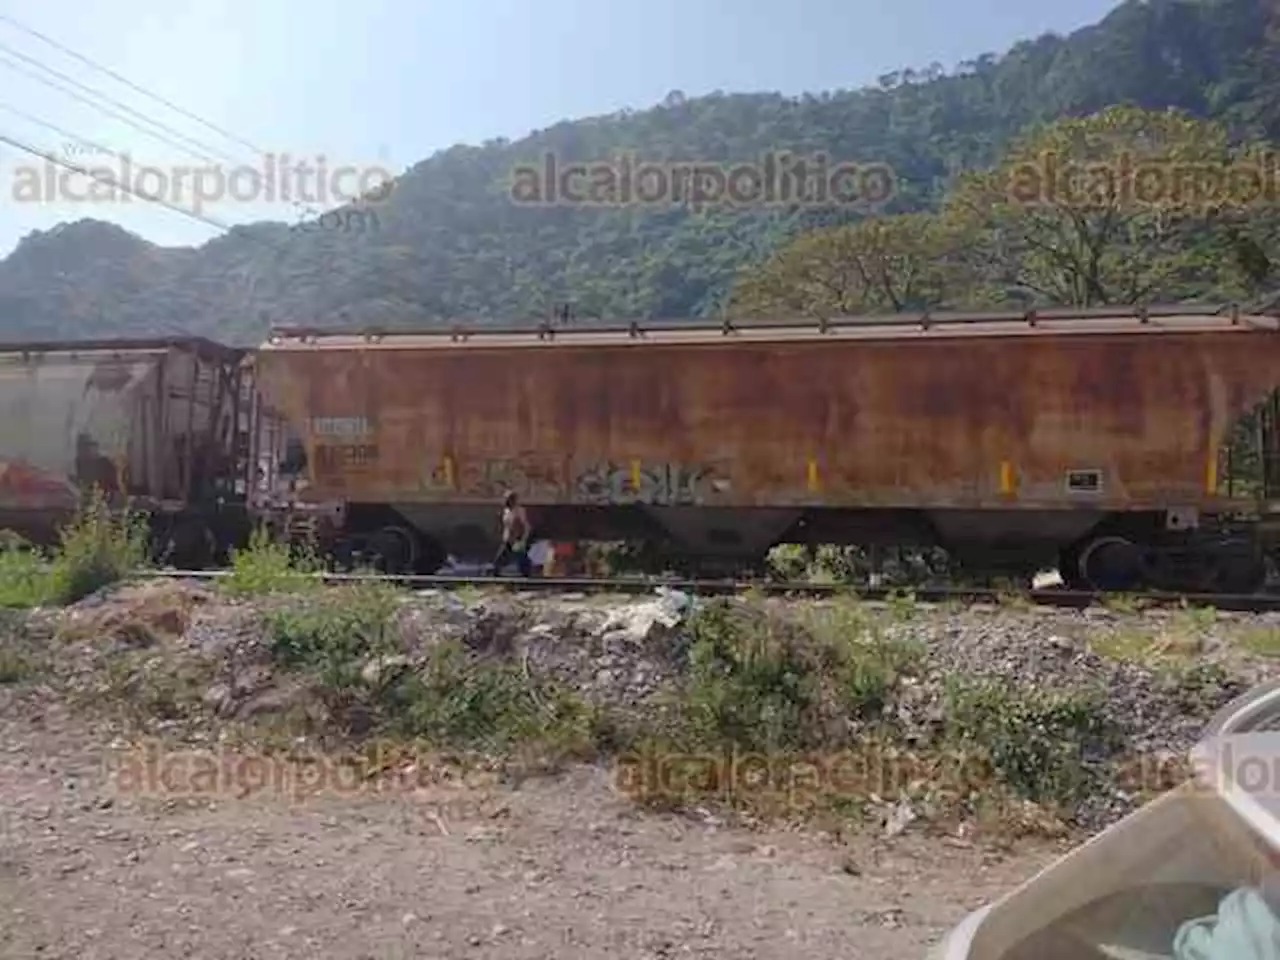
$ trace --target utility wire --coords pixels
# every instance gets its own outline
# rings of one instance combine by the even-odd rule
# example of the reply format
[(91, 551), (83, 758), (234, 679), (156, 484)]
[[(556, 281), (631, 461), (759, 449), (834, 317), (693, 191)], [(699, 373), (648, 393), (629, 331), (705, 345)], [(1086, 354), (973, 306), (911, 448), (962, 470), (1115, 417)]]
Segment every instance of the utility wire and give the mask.
[(48, 153), (10, 136), (0, 133), (0, 142), (44, 160), (126, 192), (212, 226), (224, 232), (230, 230), (231, 226), (216, 219), (172, 203), (160, 197), (121, 183), (108, 176), (103, 175)]
[(160, 95), (144, 88), (123, 76), (119, 73), (66, 46), (37, 30), (21, 23), (9, 15), (0, 13), (0, 20), (93, 68), (98, 70), (137, 92), (200, 124), (227, 139), (238, 143), (259, 154), (268, 152), (260, 147), (172, 102)]
[(55, 124), (37, 117), (10, 104), (0, 101), (0, 108), (29, 122), (46, 128), (79, 144), (97, 153), (106, 154), (116, 154), (113, 150), (95, 141), (82, 137)]
[[(124, 103), (71, 77), (66, 74), (0, 42), (0, 51), (33, 65), (70, 85), (166, 132), (158, 134), (139, 125), (137, 121), (85, 98), (83, 94), (62, 87), (1, 55), (0, 64), (76, 99), (131, 126), (149, 136), (212, 164), (215, 157), (234, 166), (242, 162), (201, 141), (187, 136), (172, 127), (148, 117)], [(121, 79), (117, 73), (94, 63), (41, 34), (40, 38), (116, 78)], [(295, 209), (317, 217), (322, 214), (315, 207), (292, 198), (290, 202)], [(192, 117), (226, 136), (226, 132), (178, 107), (178, 112)], [(168, 105), (168, 101), (156, 94), (149, 93), (137, 85), (124, 80), (130, 86)], [(248, 142), (231, 134), (228, 138), (240, 143)], [(10, 17), (0, 14), (0, 20), (15, 23)], [(259, 156), (267, 152), (253, 148)], [(187, 144), (191, 144), (201, 152), (195, 152)], [(116, 151), (106, 151), (118, 155)]]
[[(191, 144), (206, 152), (198, 155), (206, 162), (213, 163), (212, 157), (207, 154), (218, 155), (218, 151), (201, 142), (188, 137), (171, 127), (158, 121), (152, 120), (133, 108), (76, 80), (68, 75), (0, 42), (0, 51), (34, 66), (85, 92), (106, 102), (140, 120), (164, 131), (171, 136)], [(191, 147), (182, 147), (186, 152), (191, 152)], [(136, 127), (137, 121), (126, 121)], [(98, 109), (102, 109), (99, 104), (90, 104)], [(224, 154), (221, 159), (227, 160)], [(8, 64), (12, 67), (17, 65)]]
[(0, 66), (4, 66), (55, 90), (62, 92), (81, 102), (138, 130), (149, 137), (172, 146), (178, 146), (186, 152), (190, 152), (170, 139), (145, 128), (121, 113), (96, 103), (83, 95), (56, 83), (25, 68), (0, 54)]

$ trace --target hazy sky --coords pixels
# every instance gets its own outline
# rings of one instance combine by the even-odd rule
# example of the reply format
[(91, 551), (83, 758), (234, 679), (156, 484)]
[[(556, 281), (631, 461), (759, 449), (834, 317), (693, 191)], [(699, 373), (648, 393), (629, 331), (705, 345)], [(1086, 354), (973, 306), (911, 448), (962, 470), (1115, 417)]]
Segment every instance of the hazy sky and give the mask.
[[(368, 0), (356, 3), (333, 0), (142, 0), (110, 5), (87, 0), (0, 0), (0, 11), (262, 150), (366, 169), (398, 172), (442, 147), (500, 136), (514, 138), (556, 121), (652, 105), (676, 88), (693, 97), (713, 90), (798, 92), (860, 87), (892, 69), (954, 63), (1051, 30), (1066, 32), (1099, 19), (1115, 4), (1109, 0), (1080, 0), (1054, 5), (1015, 0), (795, 0), (782, 7), (764, 0), (654, 0), (631, 6), (564, 0)], [(166, 169), (232, 160), (262, 168), (256, 149), (226, 138), (0, 20), (0, 134), (77, 163), (120, 164), (29, 118), (33, 118), (132, 158), (133, 163)], [(139, 200), (49, 200), (42, 162), (0, 142), (0, 169), (7, 181), (0, 210), (0, 256), (28, 232), (86, 216), (110, 220), (161, 244), (198, 244), (217, 235), (217, 229)], [(289, 204), (231, 200), (205, 207), (206, 214), (227, 222), (296, 218)], [(146, 126), (130, 109), (199, 142), (185, 152), (103, 111), (113, 111)], [(92, 100), (75, 82), (124, 104), (97, 108), (32, 78), (32, 74)], [(168, 197), (189, 207), (191, 198), (171, 184)], [(71, 81), (45, 73), (32, 60), (65, 74)], [(68, 189), (81, 196), (86, 181), (74, 180)]]

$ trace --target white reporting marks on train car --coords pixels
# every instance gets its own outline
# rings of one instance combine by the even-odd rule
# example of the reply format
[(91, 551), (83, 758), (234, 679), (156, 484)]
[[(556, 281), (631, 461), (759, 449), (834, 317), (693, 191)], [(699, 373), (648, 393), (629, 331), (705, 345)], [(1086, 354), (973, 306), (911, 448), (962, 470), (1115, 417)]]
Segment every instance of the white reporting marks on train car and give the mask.
[(309, 418), (309, 425), (310, 431), (313, 435), (335, 437), (352, 437), (365, 436), (372, 432), (370, 422), (366, 416), (346, 416), (338, 417), (327, 416)]

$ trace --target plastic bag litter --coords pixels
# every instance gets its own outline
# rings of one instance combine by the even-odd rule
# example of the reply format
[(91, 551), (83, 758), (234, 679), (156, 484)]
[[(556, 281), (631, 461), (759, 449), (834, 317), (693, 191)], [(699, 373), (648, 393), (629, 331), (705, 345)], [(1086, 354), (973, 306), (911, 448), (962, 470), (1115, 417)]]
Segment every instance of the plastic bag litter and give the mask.
[(670, 629), (677, 627), (694, 608), (694, 599), (684, 592), (659, 586), (655, 591), (657, 598), (615, 609), (611, 612), (601, 628), (602, 633), (621, 634), (637, 642), (647, 639), (657, 628)]

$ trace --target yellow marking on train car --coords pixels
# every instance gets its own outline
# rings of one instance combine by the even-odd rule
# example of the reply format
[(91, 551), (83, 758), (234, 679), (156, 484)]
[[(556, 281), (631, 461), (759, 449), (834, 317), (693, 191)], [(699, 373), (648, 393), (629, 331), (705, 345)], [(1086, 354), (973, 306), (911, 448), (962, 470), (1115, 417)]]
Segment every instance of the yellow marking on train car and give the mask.
[(807, 464), (807, 486), (810, 491), (817, 491), (819, 487), (818, 465), (816, 459), (810, 458)]
[(450, 489), (455, 489), (455, 475), (454, 462), (452, 456), (445, 456), (443, 463), (446, 486)]
[(641, 461), (638, 459), (632, 459), (630, 466), (630, 478), (633, 491), (639, 491), (641, 486)]
[(1005, 460), (1000, 463), (1000, 490), (1002, 494), (1010, 494), (1014, 492), (1014, 479), (1013, 466), (1010, 461)]
[(1205, 481), (1207, 494), (1216, 495), (1218, 491), (1218, 459), (1215, 451), (1208, 458), (1206, 464), (1206, 472)]

